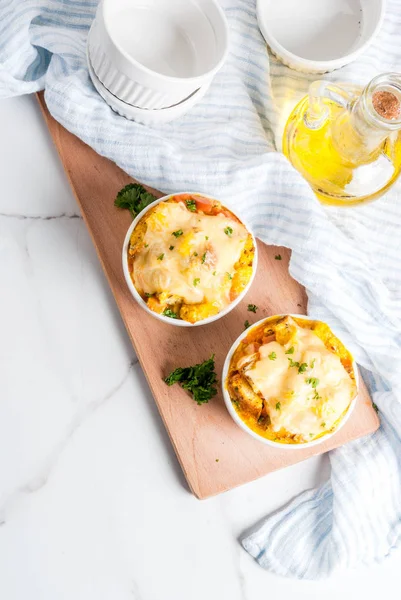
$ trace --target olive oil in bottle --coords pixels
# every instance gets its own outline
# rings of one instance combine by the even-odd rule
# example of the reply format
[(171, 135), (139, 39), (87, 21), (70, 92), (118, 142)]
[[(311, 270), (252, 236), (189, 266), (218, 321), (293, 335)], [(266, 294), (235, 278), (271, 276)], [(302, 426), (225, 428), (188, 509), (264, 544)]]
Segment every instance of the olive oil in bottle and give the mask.
[(374, 200), (382, 195), (398, 179), (401, 169), (401, 75), (391, 73), (375, 77), (364, 90), (351, 86), (344, 89), (324, 81), (317, 81), (311, 84), (308, 96), (302, 99), (290, 115), (284, 131), (283, 150), (295, 168), (303, 175), (322, 202), (337, 205), (352, 205)]

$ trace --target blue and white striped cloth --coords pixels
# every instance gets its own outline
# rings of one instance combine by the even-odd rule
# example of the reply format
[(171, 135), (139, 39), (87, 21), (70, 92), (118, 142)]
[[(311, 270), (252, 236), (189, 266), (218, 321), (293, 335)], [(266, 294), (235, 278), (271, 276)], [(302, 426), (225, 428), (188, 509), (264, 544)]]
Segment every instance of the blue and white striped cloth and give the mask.
[[(246, 217), (259, 237), (267, 243), (292, 247), (291, 274), (308, 289), (310, 315), (326, 321), (345, 339), (364, 370), (365, 379), (379, 408), (382, 426), (376, 433), (330, 453), (331, 479), (321, 488), (303, 493), (241, 542), (264, 568), (292, 578), (324, 578), (335, 569), (380, 561), (401, 543), (401, 528), (401, 185), (396, 185), (386, 197), (370, 205), (348, 209), (322, 208), (310, 188), (275, 149), (285, 115), (314, 78), (289, 70), (268, 54), (256, 22), (255, 0), (222, 0), (231, 30), (231, 51), (226, 64), (216, 77), (204, 100), (180, 121), (153, 130), (115, 115), (96, 93), (89, 80), (85, 57), (86, 36), (95, 12), (96, 2), (72, 0), (0, 0), (0, 98), (29, 93), (45, 88), (47, 105), (55, 118), (80, 138), (143, 182), (166, 192), (194, 189), (220, 197)], [(340, 71), (327, 76), (331, 79), (366, 83), (376, 74), (401, 68), (401, 0), (388, 0), (387, 13), (380, 35), (362, 58)]]

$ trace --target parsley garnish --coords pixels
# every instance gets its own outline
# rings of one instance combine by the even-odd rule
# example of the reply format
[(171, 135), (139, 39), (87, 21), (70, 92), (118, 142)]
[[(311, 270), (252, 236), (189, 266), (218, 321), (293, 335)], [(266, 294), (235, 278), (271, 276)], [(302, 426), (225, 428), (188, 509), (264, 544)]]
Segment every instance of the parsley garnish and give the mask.
[(160, 254), (157, 258), (157, 260), (161, 260), (160, 261), (164, 259), (164, 253)]
[(172, 251), (175, 247), (176, 246), (170, 245), (169, 250)]
[(196, 204), (195, 200), (191, 199), (192, 200), (186, 200), (185, 202), (187, 209), (191, 211), (192, 212), (196, 212)]
[(227, 272), (228, 279), (231, 280), (233, 279), (233, 276), (231, 274)]
[(152, 293), (145, 293), (145, 297), (148, 298), (152, 297), (154, 294)]
[(215, 384), (218, 380), (215, 371), (214, 354), (210, 359), (190, 367), (175, 369), (169, 376), (164, 379), (165, 383), (170, 386), (176, 383), (180, 383), (183, 389), (187, 390), (191, 393), (194, 400), (200, 405), (207, 402), (218, 393)]
[(307, 378), (305, 379), (306, 383), (311, 385), (313, 387), (311, 388), (316, 388), (319, 383), (319, 380), (320, 379), (311, 377), (312, 378)]
[(275, 407), (277, 411), (281, 409), (281, 404), (282, 403), (278, 402)]
[(213, 276), (216, 276), (216, 273), (218, 272), (214, 271), (213, 274)]
[(373, 402), (372, 403), (373, 408), (376, 412), (377, 414), (379, 411), (378, 406)]
[(197, 257), (198, 255), (198, 253), (196, 252), (194, 252), (194, 256)]
[(310, 364), (310, 368), (313, 369), (315, 364), (316, 359), (313, 359)]
[(200, 278), (195, 278), (193, 281), (193, 285), (196, 287), (200, 282)]
[(166, 308), (163, 312), (162, 314), (167, 317), (174, 318), (174, 319), (178, 319), (179, 318), (177, 314), (175, 312), (168, 308)]
[(224, 229), (224, 233), (230, 237), (231, 237), (233, 233), (233, 229), (229, 226)]
[(287, 355), (292, 354), (290, 355), (294, 354), (294, 348), (293, 346), (289, 348), (285, 353)]
[(318, 392), (316, 388), (315, 391), (313, 398), (313, 399), (317, 400), (321, 399), (321, 397)]
[(179, 230), (172, 232), (172, 236), (173, 235), (177, 238), (182, 235), (183, 235), (183, 231), (184, 230), (180, 229)]
[(298, 361), (294, 361), (290, 358), (288, 358), (290, 365), (289, 363), (289, 367), (294, 367), (298, 368), (298, 373), (304, 373), (307, 368), (307, 363), (301, 363), (301, 365)]
[(206, 253), (207, 255), (206, 251), (205, 251), (201, 258), (201, 263), (204, 264), (206, 259)]
[(250, 324), (248, 320), (246, 320), (244, 324), (244, 329), (246, 329), (250, 327)]
[(145, 189), (141, 184), (135, 183), (130, 183), (121, 189), (118, 193), (114, 201), (115, 206), (122, 209), (128, 209), (131, 213), (132, 217), (135, 218), (143, 209), (156, 200), (156, 197)]
[(322, 428), (326, 427), (326, 423), (324, 421), (321, 425), (321, 427), (324, 427)]
[(255, 313), (256, 313), (256, 312), (258, 308), (255, 304), (248, 304), (248, 311)]
[(275, 260), (282, 260), (282, 258), (280, 254), (276, 255), (275, 256)]
[(149, 247), (149, 244), (145, 243), (144, 247), (147, 248)]
[(268, 356), (268, 357), (270, 360), (274, 360), (278, 357), (277, 356), (275, 352), (271, 352)]
[(209, 240), (209, 236), (206, 235), (205, 238), (207, 240)]

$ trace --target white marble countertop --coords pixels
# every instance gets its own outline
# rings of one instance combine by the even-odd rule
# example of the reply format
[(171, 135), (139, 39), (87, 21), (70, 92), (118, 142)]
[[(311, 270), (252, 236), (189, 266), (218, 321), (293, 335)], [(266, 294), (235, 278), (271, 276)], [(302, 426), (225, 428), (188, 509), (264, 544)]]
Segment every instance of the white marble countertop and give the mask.
[(337, 600), (354, 596), (368, 600), (392, 594), (400, 586), (399, 553), (375, 568), (338, 574), (327, 582), (300, 582), (279, 578), (263, 571), (241, 548), (237, 538), (247, 528), (303, 490), (328, 477), (328, 460), (325, 456), (312, 459), (210, 500), (198, 501), (189, 492), (99, 264), (94, 249), (33, 96), (1, 101), (0, 120), (0, 286), (0, 599), (9, 600), (257, 600), (264, 597)]

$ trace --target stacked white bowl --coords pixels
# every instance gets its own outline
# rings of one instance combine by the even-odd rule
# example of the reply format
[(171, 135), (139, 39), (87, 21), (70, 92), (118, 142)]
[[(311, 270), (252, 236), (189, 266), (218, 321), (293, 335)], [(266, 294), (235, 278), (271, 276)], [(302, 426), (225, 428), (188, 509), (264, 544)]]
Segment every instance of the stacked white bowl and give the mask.
[(154, 124), (167, 122), (182, 115), (202, 97), (225, 60), (228, 49), (228, 27), (223, 11), (215, 0), (101, 0), (89, 34), (87, 50), (89, 73), (97, 90), (111, 107), (123, 116), (147, 124)]

